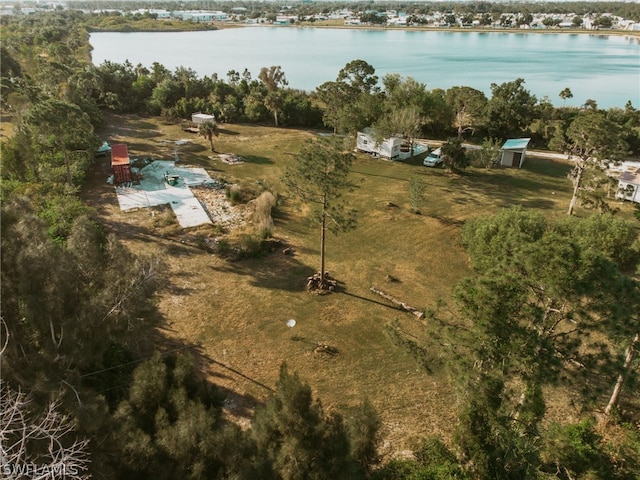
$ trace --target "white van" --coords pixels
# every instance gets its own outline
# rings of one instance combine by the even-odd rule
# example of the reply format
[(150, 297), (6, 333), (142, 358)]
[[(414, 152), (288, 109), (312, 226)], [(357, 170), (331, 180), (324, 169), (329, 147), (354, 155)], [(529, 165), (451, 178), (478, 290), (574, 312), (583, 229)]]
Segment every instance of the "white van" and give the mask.
[(442, 163), (441, 152), (441, 148), (437, 148), (437, 149), (433, 151), (424, 159), (423, 164), (424, 166), (433, 167), (437, 166)]

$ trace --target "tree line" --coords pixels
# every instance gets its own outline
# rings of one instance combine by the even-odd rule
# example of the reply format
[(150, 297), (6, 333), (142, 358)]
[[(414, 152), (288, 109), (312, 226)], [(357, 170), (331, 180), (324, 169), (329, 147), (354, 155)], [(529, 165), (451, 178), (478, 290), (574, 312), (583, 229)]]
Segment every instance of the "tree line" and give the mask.
[[(580, 15), (593, 14), (611, 14), (636, 21), (640, 21), (640, 11), (637, 5), (629, 2), (612, 2), (608, 1), (588, 2), (498, 2), (481, 1), (463, 2), (376, 2), (374, 7), (368, 2), (323, 2), (319, 4), (310, 4), (306, 2), (293, 2), (287, 5), (287, 12), (302, 17), (317, 14), (328, 14), (333, 11), (350, 10), (358, 12), (395, 10), (415, 14), (430, 14), (436, 11), (461, 15), (468, 14), (489, 14), (498, 16), (504, 13), (541, 14), (572, 14)], [(218, 1), (190, 1), (190, 8), (198, 10), (220, 10), (232, 14), (237, 13), (233, 9), (239, 7), (247, 8), (242, 14), (247, 18), (265, 17), (279, 13), (284, 7), (279, 3), (234, 2)], [(90, 3), (80, 1), (74, 2), (75, 7), (91, 10), (96, 9), (119, 9), (126, 11), (142, 8), (158, 8), (153, 2), (129, 2), (104, 0)], [(167, 1), (161, 7), (170, 11), (184, 9), (183, 3)]]
[[(554, 140), (586, 163), (611, 151), (637, 149), (638, 112), (629, 104), (625, 109), (563, 109), (539, 102), (524, 87), (523, 79), (492, 86), (492, 98), (465, 86), (438, 92), (399, 74), (384, 76), (381, 86), (371, 65), (356, 59), (311, 94), (287, 88), (285, 75), (278, 66), (264, 68), (255, 80), (248, 72), (229, 72), (227, 80), (197, 77), (186, 67), (171, 72), (157, 63), (148, 68), (108, 63), (95, 68), (88, 61), (88, 41), (81, 14), (66, 12), (2, 20), (1, 73), (3, 111), (12, 113), (13, 132), (1, 142), (1, 278), (0, 359), (3, 365), (0, 398), (1, 471), (18, 476), (31, 466), (64, 473), (66, 478), (301, 478), (390, 479), (632, 478), (640, 468), (640, 436), (628, 423), (636, 419), (638, 318), (640, 310), (636, 274), (640, 250), (634, 226), (608, 214), (553, 222), (537, 214), (515, 209), (467, 223), (461, 233), (474, 273), (458, 286), (449, 317), (441, 311), (430, 312), (429, 338), (449, 347), (443, 359), (429, 358), (429, 345), (412, 345), (422, 365), (442, 362), (460, 388), (461, 409), (451, 441), (433, 437), (418, 441), (411, 459), (379, 463), (380, 419), (368, 401), (341, 413), (325, 410), (304, 381), (282, 365), (278, 382), (245, 431), (221, 419), (222, 393), (199, 376), (196, 353), (186, 344), (169, 350), (153, 333), (160, 318), (152, 298), (161, 279), (162, 259), (131, 253), (117, 238), (106, 233), (95, 215), (77, 196), (93, 159), (104, 111), (156, 114), (178, 121), (197, 111), (208, 111), (224, 121), (262, 122), (282, 126), (322, 126), (338, 133), (351, 133), (373, 124), (380, 135), (399, 134), (410, 140), (426, 134), (495, 139), (531, 132), (541, 142)], [(548, 388), (559, 383), (570, 385), (574, 402), (589, 413), (602, 412), (600, 426), (588, 416), (576, 423), (546, 425), (542, 420), (549, 403)], [(307, 148), (300, 157), (332, 170), (335, 155)], [(323, 217), (340, 205), (321, 201), (332, 189), (306, 192), (321, 204)], [(290, 174), (292, 188), (310, 172), (293, 167)], [(616, 425), (617, 441), (610, 441), (605, 421)], [(391, 334), (404, 346), (412, 344), (397, 328)], [(339, 187), (349, 186), (341, 171), (337, 172)], [(575, 177), (579, 189), (586, 166)], [(592, 151), (602, 144), (610, 150)]]

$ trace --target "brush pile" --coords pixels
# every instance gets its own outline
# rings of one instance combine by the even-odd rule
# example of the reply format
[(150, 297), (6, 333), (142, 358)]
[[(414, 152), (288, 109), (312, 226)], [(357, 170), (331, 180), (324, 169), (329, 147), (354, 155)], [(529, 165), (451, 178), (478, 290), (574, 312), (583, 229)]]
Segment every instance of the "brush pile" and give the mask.
[(331, 292), (335, 290), (337, 286), (337, 281), (330, 278), (328, 272), (325, 272), (323, 279), (321, 273), (317, 273), (307, 278), (307, 290), (312, 291), (318, 293), (326, 293)]

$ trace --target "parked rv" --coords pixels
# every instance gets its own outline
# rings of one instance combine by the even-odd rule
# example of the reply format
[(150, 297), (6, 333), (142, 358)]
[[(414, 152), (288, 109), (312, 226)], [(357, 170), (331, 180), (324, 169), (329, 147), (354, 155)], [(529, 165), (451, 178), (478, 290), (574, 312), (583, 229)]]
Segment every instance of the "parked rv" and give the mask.
[(401, 148), (403, 142), (401, 138), (395, 137), (386, 138), (381, 141), (376, 141), (371, 130), (369, 129), (365, 129), (362, 131), (357, 133), (356, 149), (360, 151), (374, 156), (387, 158), (391, 160), (395, 160), (400, 158)]

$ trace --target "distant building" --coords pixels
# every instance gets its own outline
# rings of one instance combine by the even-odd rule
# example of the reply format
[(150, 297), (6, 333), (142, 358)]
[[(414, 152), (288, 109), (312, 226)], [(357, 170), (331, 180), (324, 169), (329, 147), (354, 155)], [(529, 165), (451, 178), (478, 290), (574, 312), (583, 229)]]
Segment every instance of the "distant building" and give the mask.
[(200, 22), (225, 21), (229, 19), (228, 14), (224, 12), (220, 11), (176, 11), (173, 16), (180, 18), (185, 21)]

